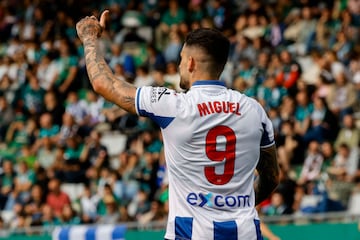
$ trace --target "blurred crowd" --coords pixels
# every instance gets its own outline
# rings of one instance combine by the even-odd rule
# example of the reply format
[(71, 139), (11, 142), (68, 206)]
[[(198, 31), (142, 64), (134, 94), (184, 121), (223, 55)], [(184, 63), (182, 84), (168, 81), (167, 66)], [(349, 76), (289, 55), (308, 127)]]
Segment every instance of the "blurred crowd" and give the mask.
[[(87, 77), (82, 46), (76, 34), (75, 25), (80, 18), (89, 15), (99, 16), (102, 10), (109, 9), (110, 15), (99, 46), (115, 75), (139, 87), (147, 85), (169, 87), (180, 91), (177, 65), (184, 38), (189, 31), (201, 27), (219, 28), (231, 41), (231, 49), (229, 59), (221, 78), (230, 87), (257, 99), (263, 106), (273, 122), (281, 172), (280, 185), (268, 200), (259, 205), (259, 213), (268, 216), (346, 211), (349, 207), (349, 199), (360, 190), (359, 144), (360, 140), (360, 41), (360, 2), (355, 0), (325, 0), (321, 1), (299, 0), (248, 0), (244, 1), (206, 0), (110, 0), (99, 1), (79, 0), (10, 0), (0, 2), (0, 207), (2, 214), (0, 226), (13, 229), (31, 226), (52, 226), (60, 224), (136, 222), (145, 225), (152, 221), (160, 221), (166, 218), (168, 201), (166, 170), (161, 133), (151, 120), (126, 113), (93, 92)], [(109, 146), (102, 141), (104, 135), (118, 133), (126, 137), (122, 152), (114, 155), (109, 153)]]

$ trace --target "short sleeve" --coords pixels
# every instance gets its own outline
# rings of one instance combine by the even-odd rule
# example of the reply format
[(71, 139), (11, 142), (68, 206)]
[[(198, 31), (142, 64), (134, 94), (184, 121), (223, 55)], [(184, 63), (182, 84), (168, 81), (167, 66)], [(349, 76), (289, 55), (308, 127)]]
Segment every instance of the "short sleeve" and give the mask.
[(262, 108), (262, 118), (261, 120), (262, 124), (263, 132), (261, 140), (260, 147), (264, 148), (267, 147), (272, 146), (274, 143), (275, 145), (274, 136), (274, 131), (273, 126), (271, 120), (267, 117), (266, 113)]
[(249, 98), (252, 102), (254, 107), (256, 108), (260, 118), (262, 127), (262, 135), (260, 145), (261, 148), (264, 148), (272, 146), (274, 144), (275, 144), (274, 136), (274, 132), (273, 125), (271, 121), (268, 117), (267, 114), (264, 109), (255, 99), (251, 98)]
[(162, 87), (154, 87), (146, 86), (137, 89), (136, 96), (136, 102), (135, 102), (137, 114), (141, 116), (149, 117), (158, 124), (161, 128), (165, 128), (175, 119), (177, 112), (176, 108), (178, 99), (178, 95), (174, 90)]

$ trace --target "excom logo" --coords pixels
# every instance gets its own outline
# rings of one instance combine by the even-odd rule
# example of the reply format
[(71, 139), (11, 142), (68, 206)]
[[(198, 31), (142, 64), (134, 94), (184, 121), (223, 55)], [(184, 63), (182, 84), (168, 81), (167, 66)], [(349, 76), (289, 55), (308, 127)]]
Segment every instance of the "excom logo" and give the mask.
[(203, 206), (222, 208), (237, 208), (250, 207), (250, 196), (248, 195), (234, 195), (236, 196), (230, 195), (225, 196), (223, 195), (216, 195), (212, 193), (195, 193), (193, 192), (188, 194), (186, 200), (190, 205), (194, 206), (205, 207)]

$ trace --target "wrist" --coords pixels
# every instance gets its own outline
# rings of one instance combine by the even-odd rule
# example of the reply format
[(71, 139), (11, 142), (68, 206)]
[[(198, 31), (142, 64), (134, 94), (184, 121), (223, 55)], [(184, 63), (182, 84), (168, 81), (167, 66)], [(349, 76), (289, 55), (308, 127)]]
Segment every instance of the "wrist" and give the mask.
[(83, 41), (82, 41), (84, 45), (89, 44), (96, 42), (97, 38), (96, 36), (90, 36), (83, 38)]

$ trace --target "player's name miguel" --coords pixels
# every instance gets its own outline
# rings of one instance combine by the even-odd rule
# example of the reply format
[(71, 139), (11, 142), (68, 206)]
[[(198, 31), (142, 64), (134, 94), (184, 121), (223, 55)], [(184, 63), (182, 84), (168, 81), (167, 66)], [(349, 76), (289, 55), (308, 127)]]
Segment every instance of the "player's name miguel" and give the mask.
[(205, 116), (210, 114), (219, 113), (235, 114), (240, 116), (242, 114), (239, 112), (240, 108), (240, 104), (237, 102), (219, 101), (216, 101), (212, 102), (206, 102), (198, 104), (197, 105), (200, 116)]

